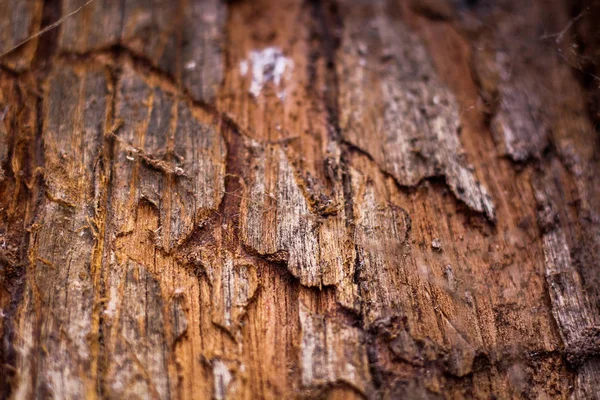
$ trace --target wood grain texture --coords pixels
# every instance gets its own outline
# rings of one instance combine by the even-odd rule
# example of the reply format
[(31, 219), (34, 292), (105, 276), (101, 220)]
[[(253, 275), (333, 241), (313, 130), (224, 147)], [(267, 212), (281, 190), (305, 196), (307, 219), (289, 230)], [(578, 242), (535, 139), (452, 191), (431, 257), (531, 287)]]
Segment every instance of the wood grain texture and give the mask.
[[(36, 51), (38, 42), (37, 38), (27, 41), (29, 37), (39, 31), (41, 26), (43, 2), (42, 0), (28, 0), (24, 1), (16, 0), (3, 0), (0, 4), (0, 13), (4, 16), (0, 22), (0, 36), (1, 34), (0, 54), (5, 54), (2, 60), (2, 65), (14, 70), (23, 70), (29, 67)], [(6, 54), (12, 49), (17, 50), (10, 54)]]
[[(122, 46), (148, 61), (154, 66), (174, 77), (196, 101), (213, 101), (223, 75), (223, 62), (222, 51), (225, 16), (225, 5), (219, 1), (176, 1), (104, 0), (93, 2), (85, 6), (82, 11), (62, 24), (58, 43), (59, 51), (84, 53), (113, 46)], [(86, 4), (85, 0), (62, 0), (62, 10), (74, 10)]]
[[(0, 271), (1, 397), (6, 398), (245, 398), (502, 398), (600, 398), (600, 186), (596, 172), (600, 167), (593, 63), (596, 38), (590, 25), (591, 7), (562, 0), (548, 2), (412, 0), (243, 1), (195, 0), (168, 1), (94, 0), (52, 30), (2, 57), (0, 72)], [(82, 0), (1, 2), (0, 33), (4, 52), (47, 24), (87, 3)]]
[(45, 88), (46, 95), (41, 112), (44, 116), (41, 135), (44, 166), (41, 170), (43, 182), (36, 214), (29, 227), (31, 233), (27, 254), (28, 264), (18, 316), (17, 363), (22, 369), (15, 384), (15, 396), (43, 396), (50, 390), (58, 397), (71, 397), (85, 393), (92, 378), (90, 374), (93, 370), (92, 349), (87, 339), (94, 333), (94, 306), (97, 300), (94, 285), (98, 278), (95, 260), (98, 256), (97, 226), (93, 223), (102, 194), (97, 185), (98, 179), (97, 162), (101, 152), (108, 102), (107, 72), (102, 68), (83, 68), (59, 65), (52, 72)]
[(395, 177), (402, 186), (413, 186), (427, 177), (443, 176), (456, 196), (476, 211), (483, 213), (490, 219), (494, 220), (494, 206), (486, 190), (467, 168), (458, 137), (460, 132), (459, 107), (454, 96), (438, 78), (426, 49), (418, 37), (409, 31), (400, 18), (383, 2), (375, 2), (342, 4), (344, 25), (338, 57), (338, 73), (340, 85), (340, 127), (343, 132), (344, 139), (368, 153), (385, 171)]

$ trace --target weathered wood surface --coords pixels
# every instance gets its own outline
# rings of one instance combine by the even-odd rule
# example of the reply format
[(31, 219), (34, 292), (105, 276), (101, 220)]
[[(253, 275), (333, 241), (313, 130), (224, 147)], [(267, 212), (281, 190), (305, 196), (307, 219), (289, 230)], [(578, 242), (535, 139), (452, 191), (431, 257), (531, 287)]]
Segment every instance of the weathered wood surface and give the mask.
[(200, 0), (168, 1), (0, 0), (0, 54), (8, 51), (35, 32), (74, 11), (61, 25), (7, 53), (0, 60), (0, 271), (1, 394), (8, 398), (287, 398), (320, 396), (330, 398), (600, 398), (600, 152), (597, 129), (599, 104), (597, 4), (565, 1), (456, 1), (328, 0), (238, 1)]

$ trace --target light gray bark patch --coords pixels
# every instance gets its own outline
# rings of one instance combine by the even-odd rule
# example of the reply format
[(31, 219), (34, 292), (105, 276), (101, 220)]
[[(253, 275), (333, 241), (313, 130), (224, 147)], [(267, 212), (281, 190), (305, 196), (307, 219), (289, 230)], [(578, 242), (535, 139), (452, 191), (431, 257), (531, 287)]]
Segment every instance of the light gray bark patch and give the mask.
[(340, 85), (340, 121), (343, 137), (348, 142), (369, 154), (382, 170), (392, 175), (400, 185), (412, 186), (429, 177), (443, 176), (456, 197), (472, 209), (483, 214), (492, 221), (495, 217), (494, 205), (485, 187), (481, 185), (468, 165), (459, 138), (460, 123), (459, 106), (453, 93), (439, 79), (427, 50), (417, 36), (406, 28), (401, 20), (385, 10), (386, 2), (357, 3), (350, 1), (342, 8), (344, 25), (341, 46), (337, 56), (338, 62), (337, 74)]
[(540, 31), (550, 32), (561, 28), (557, 26), (538, 26), (548, 22), (552, 18), (538, 18), (538, 12), (551, 13), (551, 11), (539, 9), (539, 5), (529, 3), (519, 6), (519, 12), (505, 12), (498, 7), (494, 7), (493, 24), (488, 24), (476, 43), (473, 54), (473, 69), (481, 90), (480, 94), (491, 108), (493, 113), (490, 124), (491, 131), (501, 152), (517, 162), (524, 162), (531, 158), (538, 158), (547, 145), (551, 129), (549, 104), (547, 99), (560, 94), (552, 91), (553, 83), (548, 71), (557, 67), (556, 49), (546, 45), (540, 38)]
[(258, 276), (256, 267), (250, 264), (236, 260), (234, 255), (228, 251), (223, 250), (219, 256), (207, 261), (210, 266), (207, 270), (207, 272), (213, 285), (212, 297), (213, 301), (212, 316), (212, 321), (216, 324), (228, 330), (232, 335), (237, 336), (243, 323), (242, 319), (246, 314), (248, 305), (255, 296), (258, 286)]
[[(589, 123), (583, 103), (584, 96), (572, 70), (579, 63), (576, 39), (570, 28), (575, 20), (569, 20), (569, 7), (566, 2), (559, 1), (547, 3), (541, 2), (520, 3), (512, 1), (490, 3), (480, 14), (482, 28), (475, 31), (473, 59), (473, 68), (481, 90), (481, 95), (491, 108), (491, 130), (500, 151), (516, 162), (524, 162), (530, 159), (538, 159), (550, 143), (566, 158), (570, 156), (583, 157), (590, 150), (585, 148), (580, 152), (572, 150), (573, 143), (581, 133), (576, 131), (590, 130), (585, 125)], [(470, 22), (465, 18), (464, 25), (469, 26)]]
[(182, 292), (175, 292), (170, 301), (170, 317), (172, 329), (172, 339), (174, 344), (186, 334), (189, 325), (188, 316), (188, 311), (186, 303), (186, 295)]
[(232, 373), (224, 362), (219, 359), (212, 360), (213, 373), (214, 385), (214, 390), (213, 395), (216, 400), (222, 400), (227, 398), (228, 390), (229, 386), (233, 379)]
[(411, 294), (404, 281), (407, 274), (405, 270), (407, 262), (404, 245), (410, 228), (410, 220), (407, 213), (399, 207), (395, 207), (386, 200), (366, 178), (366, 177), (352, 169), (352, 189), (355, 197), (353, 215), (356, 226), (354, 240), (358, 248), (357, 255), (360, 265), (360, 271), (359, 284), (362, 301), (363, 316), (366, 326), (370, 326), (378, 319), (398, 314), (403, 308), (409, 308)]
[(299, 311), (301, 331), (300, 363), (302, 370), (302, 385), (307, 388), (311, 388), (344, 382), (350, 385), (363, 394), (368, 395), (372, 390), (365, 340), (361, 330), (323, 316), (311, 313), (301, 302)]
[[(572, 258), (572, 231), (568, 224), (560, 218), (559, 210), (564, 207), (560, 188), (554, 179), (541, 175), (534, 179), (533, 184), (534, 191), (538, 205), (538, 221), (543, 233), (542, 239), (545, 263), (545, 274), (552, 307), (552, 312), (558, 325), (560, 334), (564, 344), (568, 361), (574, 365), (578, 365), (584, 362), (587, 358), (600, 355), (600, 317), (585, 288), (581, 277)], [(587, 268), (596, 268), (591, 265)]]
[(108, 329), (106, 340), (108, 348), (113, 349), (110, 366), (107, 372), (107, 386), (111, 397), (124, 398), (143, 395), (145, 397), (163, 399), (170, 398), (169, 389), (168, 358), (170, 348), (166, 345), (165, 322), (163, 311), (164, 307), (160, 284), (145, 267), (132, 261), (127, 261), (126, 265), (111, 273), (111, 285), (118, 287), (121, 293), (118, 317)]
[(248, 193), (242, 200), (241, 229), (244, 243), (259, 253), (270, 256), (278, 261), (286, 261), (288, 270), (306, 286), (319, 286), (336, 284), (349, 274), (347, 265), (352, 255), (346, 241), (347, 237), (345, 227), (340, 215), (325, 219), (311, 212), (307, 200), (297, 182), (294, 170), (281, 146), (272, 145), (262, 146), (255, 142), (249, 145), (251, 151), (249, 184)]
[[(491, 121), (491, 129), (497, 142), (502, 143), (503, 151), (515, 161), (523, 162), (532, 157), (539, 157), (541, 153), (548, 143), (548, 135), (549, 129), (544, 116), (544, 109), (539, 94), (541, 87), (535, 82), (538, 78), (531, 76), (518, 76), (509, 81), (503, 80), (499, 86), (499, 92), (500, 98), (498, 107)], [(502, 76), (508, 75), (507, 67), (503, 67), (504, 69)]]

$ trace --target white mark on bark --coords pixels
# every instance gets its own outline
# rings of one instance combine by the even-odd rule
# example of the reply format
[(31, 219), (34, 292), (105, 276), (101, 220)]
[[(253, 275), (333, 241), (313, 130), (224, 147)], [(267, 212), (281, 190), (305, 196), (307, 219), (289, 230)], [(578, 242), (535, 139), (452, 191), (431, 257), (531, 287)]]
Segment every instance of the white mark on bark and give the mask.
[(259, 96), (265, 85), (271, 81), (277, 90), (277, 95), (280, 100), (285, 99), (285, 90), (279, 89), (285, 76), (286, 70), (290, 72), (293, 68), (293, 61), (285, 56), (280, 48), (274, 47), (268, 47), (261, 50), (255, 50), (250, 52), (249, 60), (243, 60), (240, 64), (240, 71), (243, 77), (246, 75), (250, 62), (252, 65), (252, 79), (249, 91), (255, 98)]
[(110, 289), (109, 300), (106, 308), (104, 311), (105, 314), (111, 318), (114, 317), (116, 311), (118, 296), (117, 289), (115, 286), (111, 286)]
[(195, 69), (197, 64), (196, 63), (195, 61), (190, 61), (184, 65), (187, 70), (193, 70)]
[(222, 361), (217, 359), (213, 361), (214, 390), (214, 395), (215, 399), (220, 400), (225, 398), (227, 393), (227, 389), (232, 379), (232, 375), (227, 367)]
[(239, 66), (241, 75), (245, 77), (248, 71), (249, 66), (248, 65), (248, 61), (246, 60), (244, 60), (240, 62)]

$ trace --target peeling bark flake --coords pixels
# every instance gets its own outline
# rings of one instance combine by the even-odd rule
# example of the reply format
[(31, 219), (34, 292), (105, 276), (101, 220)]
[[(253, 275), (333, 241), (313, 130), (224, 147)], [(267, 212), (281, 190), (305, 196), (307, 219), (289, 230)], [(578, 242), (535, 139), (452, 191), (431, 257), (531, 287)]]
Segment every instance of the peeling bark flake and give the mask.
[(472, 209), (483, 214), (490, 220), (495, 220), (494, 205), (486, 189), (476, 178), (474, 173), (468, 168), (459, 139), (460, 122), (459, 107), (454, 95), (439, 79), (425, 47), (417, 37), (407, 29), (402, 21), (385, 11), (385, 1), (344, 6), (344, 26), (337, 70), (340, 87), (340, 123), (344, 139), (369, 154), (384, 171), (392, 175), (400, 185), (412, 186), (429, 177), (443, 176), (456, 197)]
[[(252, 153), (250, 187), (247, 195), (242, 202), (242, 237), (245, 244), (255, 250), (276, 260), (285, 261), (288, 269), (294, 276), (298, 277), (303, 285), (312, 286), (333, 285), (341, 281), (348, 273), (346, 266), (350, 256), (345, 243), (345, 226), (333, 216), (332, 222), (320, 221), (320, 217), (311, 212), (304, 194), (296, 182), (296, 176), (283, 151), (279, 146), (271, 145), (263, 147), (255, 143), (250, 145)], [(270, 164), (276, 168), (267, 168)]]
[(362, 333), (359, 329), (347, 326), (319, 315), (313, 314), (300, 303), (301, 347), (302, 384), (306, 387), (315, 387), (344, 382), (350, 385), (363, 394), (368, 395), (372, 389), (367, 354)]

